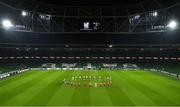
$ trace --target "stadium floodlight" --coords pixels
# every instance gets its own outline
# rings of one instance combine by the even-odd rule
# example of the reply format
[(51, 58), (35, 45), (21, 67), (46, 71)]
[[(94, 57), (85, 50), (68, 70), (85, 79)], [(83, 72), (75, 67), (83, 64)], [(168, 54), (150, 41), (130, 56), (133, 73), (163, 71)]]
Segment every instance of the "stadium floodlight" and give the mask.
[(176, 29), (178, 24), (175, 20), (172, 20), (172, 22), (171, 20), (167, 26), (172, 29)]
[(2, 26), (6, 29), (8, 29), (14, 26), (10, 20), (8, 19), (4, 19), (2, 22)]
[(113, 46), (114, 45), (109, 45), (109, 48), (112, 48)]
[(154, 17), (157, 17), (158, 16), (158, 12), (156, 10), (153, 14)]
[(22, 11), (22, 16), (27, 16), (29, 14), (25, 11)]

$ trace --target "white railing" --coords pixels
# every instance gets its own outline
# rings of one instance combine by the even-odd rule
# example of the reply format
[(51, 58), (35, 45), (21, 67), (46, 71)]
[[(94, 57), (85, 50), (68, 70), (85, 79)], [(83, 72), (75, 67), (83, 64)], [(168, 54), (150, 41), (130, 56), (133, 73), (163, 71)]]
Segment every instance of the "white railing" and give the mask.
[(30, 69), (24, 69), (22, 70), (17, 70), (9, 72), (8, 72), (1, 74), (0, 75), (0, 79), (6, 78), (11, 76), (14, 75), (22, 73), (28, 71)]
[(175, 78), (180, 79), (180, 75), (173, 73), (171, 73), (166, 71), (154, 69), (150, 69), (150, 71), (163, 73), (164, 74)]

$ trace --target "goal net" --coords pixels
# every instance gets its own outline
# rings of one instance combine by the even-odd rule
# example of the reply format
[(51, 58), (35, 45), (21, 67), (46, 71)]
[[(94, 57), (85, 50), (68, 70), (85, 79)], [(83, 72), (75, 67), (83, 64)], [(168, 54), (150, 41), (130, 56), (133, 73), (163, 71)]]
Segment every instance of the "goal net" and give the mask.
[(138, 68), (139, 67), (135, 64), (123, 64), (123, 69), (126, 70), (137, 70)]
[(50, 63), (45, 63), (47, 64), (43, 64), (42, 67), (43, 68), (55, 69), (56, 68), (56, 64)]

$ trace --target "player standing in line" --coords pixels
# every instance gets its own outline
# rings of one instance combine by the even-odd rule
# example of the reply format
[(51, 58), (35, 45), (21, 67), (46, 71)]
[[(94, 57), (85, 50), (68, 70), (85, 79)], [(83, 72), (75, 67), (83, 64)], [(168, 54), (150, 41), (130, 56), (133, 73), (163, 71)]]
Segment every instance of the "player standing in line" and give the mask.
[(99, 87), (98, 86), (98, 83), (95, 82), (95, 88)]
[(90, 81), (89, 86), (91, 89), (92, 87), (92, 83)]

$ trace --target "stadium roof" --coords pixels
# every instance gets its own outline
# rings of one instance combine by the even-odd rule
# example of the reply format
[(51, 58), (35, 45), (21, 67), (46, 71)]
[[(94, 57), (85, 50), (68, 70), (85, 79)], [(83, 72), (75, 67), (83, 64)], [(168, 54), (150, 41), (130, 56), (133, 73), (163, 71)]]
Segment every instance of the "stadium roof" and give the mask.
[(145, 1), (146, 0), (95, 0), (97, 1), (93, 0), (95, 1), (91, 0), (63, 0), (65, 1), (61, 0), (62, 1), (58, 0), (56, 0), (52, 1), (54, 0), (49, 1), (39, 0), (35, 0), (42, 3), (54, 4), (59, 5), (66, 5), (81, 6), (79, 5), (83, 6), (81, 5), (90, 6), (103, 6), (116, 5), (120, 5), (120, 6), (124, 5), (128, 5), (141, 3)]
[(174, 5), (180, 2), (179, 0), (53, 0), (55, 1), (51, 0), (47, 1), (48, 0), (1, 0), (0, 3), (8, 4), (10, 6), (14, 8), (21, 9), (23, 9), (33, 11), (49, 14), (58, 15), (64, 13), (64, 11), (70, 8), (74, 10), (78, 9), (79, 8), (93, 9), (93, 7), (97, 8), (108, 9), (106, 10), (116, 9), (122, 12), (122, 15), (126, 15), (139, 13), (149, 11), (157, 10), (166, 8)]

